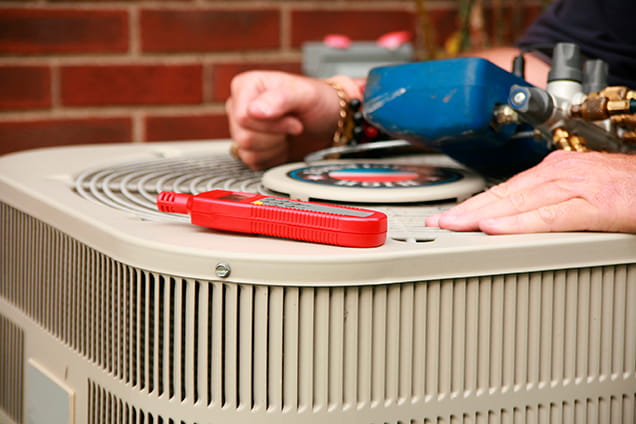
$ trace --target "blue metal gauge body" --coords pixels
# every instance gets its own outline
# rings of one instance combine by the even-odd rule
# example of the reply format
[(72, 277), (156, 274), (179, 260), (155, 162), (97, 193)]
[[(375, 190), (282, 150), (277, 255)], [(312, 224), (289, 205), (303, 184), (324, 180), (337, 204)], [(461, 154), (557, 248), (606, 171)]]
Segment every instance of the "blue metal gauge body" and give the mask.
[(497, 126), (493, 120), (493, 114), (497, 106), (507, 104), (511, 85), (531, 85), (526, 81), (482, 58), (468, 57), (420, 62), (375, 68), (369, 72), (363, 101), (365, 118), (389, 135), (436, 149), (486, 176), (506, 177), (537, 164), (549, 151), (547, 143), (532, 136), (532, 127), (516, 124)]

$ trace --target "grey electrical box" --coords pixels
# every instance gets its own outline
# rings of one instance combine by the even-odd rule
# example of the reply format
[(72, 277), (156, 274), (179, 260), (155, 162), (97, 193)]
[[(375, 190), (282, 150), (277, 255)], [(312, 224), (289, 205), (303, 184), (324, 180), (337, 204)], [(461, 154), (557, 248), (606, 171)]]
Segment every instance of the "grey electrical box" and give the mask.
[(366, 77), (370, 69), (379, 66), (409, 62), (413, 60), (414, 50), (411, 42), (406, 42), (395, 48), (390, 49), (379, 45), (374, 41), (364, 41), (360, 42), (354, 42), (348, 47), (344, 48), (332, 47), (322, 42), (307, 42), (302, 46), (303, 60), (303, 71), (305, 75), (316, 78), (326, 78), (336, 75), (344, 75), (354, 78)]

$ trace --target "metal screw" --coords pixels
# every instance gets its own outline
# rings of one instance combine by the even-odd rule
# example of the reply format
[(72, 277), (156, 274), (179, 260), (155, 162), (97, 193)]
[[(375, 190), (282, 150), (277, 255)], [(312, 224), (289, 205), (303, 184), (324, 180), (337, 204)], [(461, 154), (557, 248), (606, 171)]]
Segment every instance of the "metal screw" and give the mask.
[(523, 91), (517, 91), (519, 92), (515, 93), (512, 99), (514, 104), (516, 105), (520, 105), (524, 103), (525, 102), (527, 98), (527, 94)]
[(218, 263), (217, 265), (216, 263), (215, 271), (216, 275), (220, 278), (228, 278), (231, 273), (231, 268), (228, 264), (222, 263)]

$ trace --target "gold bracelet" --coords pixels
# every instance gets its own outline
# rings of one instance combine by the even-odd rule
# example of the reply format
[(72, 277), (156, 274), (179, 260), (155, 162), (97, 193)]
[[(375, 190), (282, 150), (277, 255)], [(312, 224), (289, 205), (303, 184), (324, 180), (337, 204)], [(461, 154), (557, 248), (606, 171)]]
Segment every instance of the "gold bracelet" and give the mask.
[(337, 82), (329, 80), (325, 80), (326, 83), (335, 89), (339, 100), (339, 115), (336, 129), (333, 136), (333, 147), (345, 146), (351, 140), (347, 133), (349, 121), (350, 113), (348, 106), (348, 101), (347, 96), (342, 86)]

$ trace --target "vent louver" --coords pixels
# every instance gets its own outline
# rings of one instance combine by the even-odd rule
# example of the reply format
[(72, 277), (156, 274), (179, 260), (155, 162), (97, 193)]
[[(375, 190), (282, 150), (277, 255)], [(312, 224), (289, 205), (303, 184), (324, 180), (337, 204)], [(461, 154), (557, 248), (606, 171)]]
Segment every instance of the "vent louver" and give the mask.
[(17, 423), (23, 423), (24, 354), (24, 332), (15, 324), (2, 314), (0, 314), (0, 409), (4, 411), (7, 415)]
[[(445, 416), (438, 416), (433, 419), (423, 418), (415, 418), (408, 420), (408, 424), (455, 424), (459, 423), (520, 424), (554, 422), (585, 424), (601, 423), (630, 424), (636, 399), (634, 396), (613, 396), (609, 395), (605, 397), (583, 398), (569, 402), (548, 402), (536, 405), (527, 405), (523, 407), (487, 409), (468, 414), (449, 414)], [(148, 423), (175, 424), (199, 424), (195, 422), (189, 422), (146, 412), (115, 396), (89, 379), (88, 384), (89, 401), (88, 416), (87, 424), (144, 424)], [(379, 424), (403, 424), (407, 421), (375, 421)], [(632, 411), (631, 416), (628, 411)]]
[[(143, 270), (110, 258), (27, 214), (1, 204), (0, 295), (69, 346), (121, 382), (159, 404), (175, 400), (203, 416), (223, 409), (266, 414), (296, 411), (302, 419), (317, 411), (324, 420), (330, 412), (355, 410), (364, 415), (382, 404), (388, 415), (412, 413), (415, 408), (454, 423), (448, 407), (453, 400), (473, 401), (475, 414), (491, 415), (506, 423), (509, 415), (522, 417), (558, 413), (606, 414), (608, 409), (633, 418), (634, 397), (612, 392), (614, 383), (635, 386), (636, 351), (636, 264), (482, 277), (361, 286), (296, 287), (195, 280)], [(91, 385), (97, 417), (133, 408), (143, 417), (141, 409)], [(512, 405), (523, 405), (527, 396), (545, 398), (540, 407), (487, 411), (481, 404), (486, 393), (507, 397)], [(573, 405), (550, 399), (557, 390), (566, 398), (581, 400)], [(399, 420), (429, 422), (427, 417), (409, 416)], [(606, 386), (610, 388), (605, 398), (592, 397)], [(413, 405), (400, 413), (398, 405)]]

